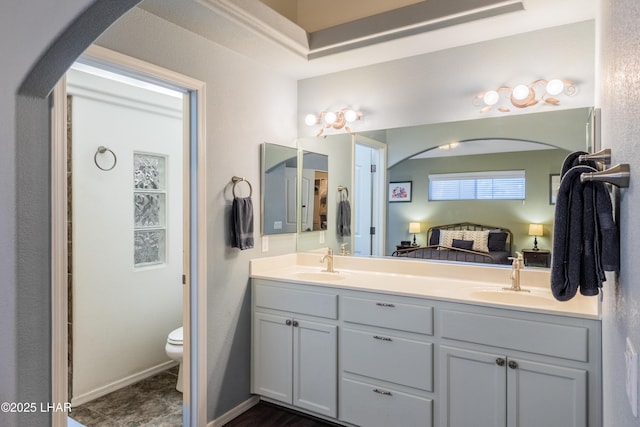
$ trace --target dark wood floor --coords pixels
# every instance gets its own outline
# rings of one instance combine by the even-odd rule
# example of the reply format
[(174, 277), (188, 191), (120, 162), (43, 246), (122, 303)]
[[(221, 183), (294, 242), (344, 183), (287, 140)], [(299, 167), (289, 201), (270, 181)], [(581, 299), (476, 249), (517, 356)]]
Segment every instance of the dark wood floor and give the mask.
[(323, 420), (292, 411), (263, 401), (262, 401), (243, 414), (226, 424), (225, 427), (340, 427), (336, 424), (330, 423)]

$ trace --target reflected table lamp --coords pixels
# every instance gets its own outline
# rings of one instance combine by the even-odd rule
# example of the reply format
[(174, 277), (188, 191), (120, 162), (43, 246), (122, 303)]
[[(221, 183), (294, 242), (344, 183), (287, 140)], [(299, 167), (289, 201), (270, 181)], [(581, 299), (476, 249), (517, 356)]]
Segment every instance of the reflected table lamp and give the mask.
[(420, 233), (421, 229), (420, 223), (415, 222), (411, 222), (409, 225), (409, 234), (414, 233), (412, 246), (418, 246), (416, 242), (416, 233)]
[(531, 236), (534, 236), (534, 245), (533, 249), (534, 251), (538, 251), (539, 249), (537, 245), (537, 237), (539, 236), (543, 236), (543, 225), (541, 224), (529, 224), (529, 230), (528, 234)]

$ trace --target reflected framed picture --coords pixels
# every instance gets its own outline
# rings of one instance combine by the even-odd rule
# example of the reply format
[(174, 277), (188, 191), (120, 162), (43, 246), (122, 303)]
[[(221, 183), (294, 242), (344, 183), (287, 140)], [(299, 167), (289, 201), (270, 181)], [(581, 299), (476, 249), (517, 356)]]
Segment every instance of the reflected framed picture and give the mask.
[(389, 202), (411, 202), (412, 185), (412, 181), (402, 181), (398, 182), (389, 182), (389, 191), (388, 195), (389, 199)]
[(557, 195), (559, 190), (560, 184), (560, 175), (558, 174), (550, 174), (549, 177), (549, 198), (550, 204), (556, 204)]

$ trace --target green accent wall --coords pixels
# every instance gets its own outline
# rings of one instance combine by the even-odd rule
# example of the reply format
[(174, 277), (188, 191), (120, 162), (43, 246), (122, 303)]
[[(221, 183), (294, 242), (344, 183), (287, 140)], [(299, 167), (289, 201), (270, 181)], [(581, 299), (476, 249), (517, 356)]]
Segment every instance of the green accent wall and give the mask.
[[(386, 252), (389, 256), (401, 240), (412, 240), (413, 236), (408, 232), (409, 222), (421, 222), (423, 231), (416, 237), (418, 244), (426, 244), (426, 232), (429, 227), (460, 222), (470, 222), (506, 228), (510, 229), (514, 234), (513, 251), (533, 248), (533, 237), (528, 236), (528, 224), (533, 223), (542, 223), (545, 235), (538, 237), (538, 248), (550, 250), (553, 235), (554, 205), (550, 204), (550, 174), (560, 174), (562, 163), (569, 151), (557, 149), (532, 151), (406, 160), (389, 169), (389, 181), (412, 181), (412, 202), (389, 203), (387, 222), (387, 245)], [(525, 200), (476, 200), (454, 201), (428, 201), (428, 175), (439, 173), (489, 171), (491, 170), (525, 170), (526, 186)]]

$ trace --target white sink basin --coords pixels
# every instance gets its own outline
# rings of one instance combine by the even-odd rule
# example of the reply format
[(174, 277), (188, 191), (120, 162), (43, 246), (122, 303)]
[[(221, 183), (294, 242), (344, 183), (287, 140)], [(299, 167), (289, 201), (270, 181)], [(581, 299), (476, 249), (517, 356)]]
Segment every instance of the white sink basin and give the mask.
[(542, 307), (550, 305), (555, 305), (557, 302), (551, 294), (547, 294), (540, 291), (516, 291), (501, 289), (479, 289), (470, 292), (470, 297), (477, 300), (502, 304), (510, 304), (531, 306)]
[(337, 281), (345, 278), (338, 272), (324, 272), (320, 271), (318, 272), (298, 272), (294, 273), (295, 278), (300, 280), (317, 281)]

